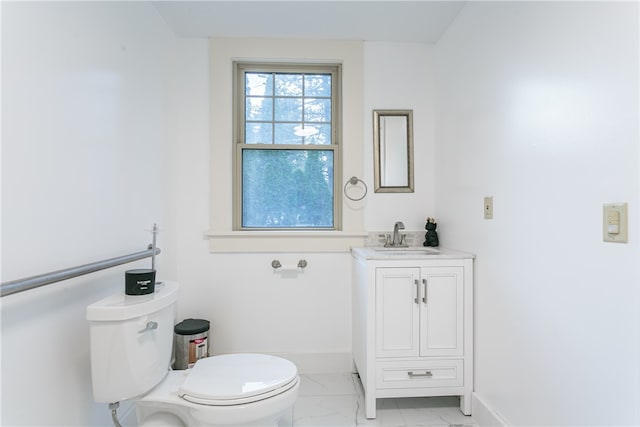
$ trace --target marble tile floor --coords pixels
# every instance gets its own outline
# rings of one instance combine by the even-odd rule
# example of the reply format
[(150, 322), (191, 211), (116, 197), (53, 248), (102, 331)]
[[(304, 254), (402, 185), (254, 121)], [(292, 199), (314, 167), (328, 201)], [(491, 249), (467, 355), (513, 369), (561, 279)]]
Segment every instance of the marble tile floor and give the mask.
[(419, 427), (472, 427), (477, 426), (472, 417), (466, 416), (459, 411), (459, 397), (449, 397), (378, 399), (377, 418), (369, 420), (365, 417), (362, 385), (357, 375), (345, 373), (346, 374), (302, 374), (299, 396), (292, 413), (293, 427), (311, 426), (315, 427), (352, 426)]

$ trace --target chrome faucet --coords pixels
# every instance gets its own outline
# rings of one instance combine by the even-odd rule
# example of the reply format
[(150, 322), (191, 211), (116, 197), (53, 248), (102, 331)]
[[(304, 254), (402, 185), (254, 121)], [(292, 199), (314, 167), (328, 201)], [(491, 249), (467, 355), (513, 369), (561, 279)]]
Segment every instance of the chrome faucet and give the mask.
[(403, 222), (399, 221), (394, 224), (394, 227), (392, 241), (390, 245), (390, 246), (395, 247), (396, 247), (402, 246), (402, 237), (400, 233), (399, 234), (399, 230), (404, 230), (405, 228)]

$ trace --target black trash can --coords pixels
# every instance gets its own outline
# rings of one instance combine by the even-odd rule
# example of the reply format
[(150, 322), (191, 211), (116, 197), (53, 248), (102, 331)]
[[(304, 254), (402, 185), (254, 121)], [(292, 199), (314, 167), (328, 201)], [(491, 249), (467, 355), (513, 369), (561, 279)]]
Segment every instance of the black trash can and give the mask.
[(177, 370), (192, 368), (196, 361), (209, 356), (209, 336), (210, 322), (202, 319), (193, 319), (189, 318), (175, 325), (174, 330), (174, 363), (173, 368)]

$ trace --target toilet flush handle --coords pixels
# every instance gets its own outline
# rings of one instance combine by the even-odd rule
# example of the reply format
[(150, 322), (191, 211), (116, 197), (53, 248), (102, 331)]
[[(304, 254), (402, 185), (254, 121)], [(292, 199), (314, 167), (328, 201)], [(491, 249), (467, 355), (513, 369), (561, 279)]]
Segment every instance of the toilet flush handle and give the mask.
[(137, 332), (139, 333), (143, 333), (150, 330), (154, 330), (158, 328), (158, 323), (154, 321), (150, 321), (146, 324), (145, 328)]

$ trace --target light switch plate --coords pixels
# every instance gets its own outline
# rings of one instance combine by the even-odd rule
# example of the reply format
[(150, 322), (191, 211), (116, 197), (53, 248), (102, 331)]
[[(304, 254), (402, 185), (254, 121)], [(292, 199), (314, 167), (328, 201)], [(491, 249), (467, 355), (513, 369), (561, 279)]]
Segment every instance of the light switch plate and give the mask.
[(484, 219), (493, 219), (493, 198), (494, 197), (490, 196), (488, 197), (484, 197)]
[(628, 243), (628, 203), (609, 203), (607, 204), (603, 204), (603, 241), (607, 242)]

